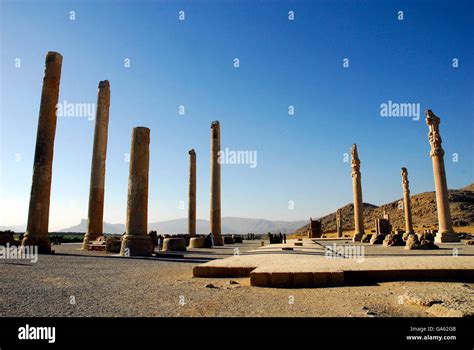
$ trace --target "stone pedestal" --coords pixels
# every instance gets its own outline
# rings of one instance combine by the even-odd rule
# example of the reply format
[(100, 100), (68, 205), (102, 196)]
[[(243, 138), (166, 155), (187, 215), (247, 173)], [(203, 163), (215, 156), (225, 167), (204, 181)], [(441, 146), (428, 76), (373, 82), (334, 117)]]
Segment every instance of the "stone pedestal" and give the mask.
[(236, 243), (234, 241), (234, 240), (232, 236), (223, 236), (224, 244), (229, 245)]
[(238, 235), (232, 235), (233, 241), (233, 242), (237, 244), (238, 243), (243, 243), (243, 239), (242, 236)]
[(105, 179), (106, 160), (109, 116), (110, 96), (110, 85), (107, 80), (99, 82), (96, 114), (93, 146), (90, 185), (88, 213), (88, 224), (86, 233), (84, 237), (83, 245), (83, 249), (88, 249), (88, 243), (95, 240), (99, 237), (103, 235), (103, 221), (104, 201)]
[(192, 248), (205, 248), (206, 246), (206, 241), (205, 237), (192, 237), (191, 239), (190, 237), (189, 247)]
[(132, 140), (130, 156), (130, 170), (128, 188), (127, 217), (126, 222), (126, 233), (122, 239), (122, 244), (120, 254), (124, 256), (149, 255), (152, 253), (154, 248), (153, 243), (147, 233), (148, 195), (149, 155), (150, 129), (143, 127), (135, 127), (132, 133)]
[(436, 242), (459, 242), (460, 238), (453, 230), (450, 212), (448, 191), (445, 168), (444, 161), (444, 151), (442, 147), (442, 142), (439, 130), (440, 118), (435, 115), (430, 109), (425, 112), (426, 116), (426, 122), (429, 128), (429, 140), (431, 148), (430, 154), (432, 161), (436, 195), (436, 199), (438, 219), (438, 232), (435, 239)]
[(405, 220), (405, 230), (407, 234), (414, 234), (413, 226), (412, 222), (411, 203), (410, 192), (409, 187), (408, 174), (407, 170), (405, 167), (401, 168), (402, 181), (403, 195), (403, 201)]
[(186, 251), (186, 240), (183, 238), (165, 238), (163, 242), (163, 247), (162, 251)]
[(189, 187), (188, 210), (188, 233), (190, 237), (196, 237), (196, 154), (193, 148), (192, 150), (189, 151)]
[(355, 227), (353, 241), (360, 241), (365, 232), (364, 231), (363, 206), (361, 181), (360, 162), (358, 155), (357, 148), (356, 144), (353, 144), (351, 153), (352, 155), (352, 160), (351, 164), (352, 170), (353, 197), (354, 213), (354, 223)]
[(38, 253), (51, 253), (51, 246), (49, 238), (49, 215), (53, 157), (56, 126), (57, 119), (56, 112), (56, 107), (58, 102), (62, 62), (62, 56), (58, 53), (49, 51), (46, 57), (38, 124), (31, 191), (30, 197), (27, 227), (21, 246), (38, 246)]
[(224, 244), (221, 232), (221, 193), (220, 164), (219, 160), (220, 148), (220, 126), (218, 120), (211, 123), (211, 189), (210, 212), (210, 230), (214, 238), (214, 246), (221, 246)]

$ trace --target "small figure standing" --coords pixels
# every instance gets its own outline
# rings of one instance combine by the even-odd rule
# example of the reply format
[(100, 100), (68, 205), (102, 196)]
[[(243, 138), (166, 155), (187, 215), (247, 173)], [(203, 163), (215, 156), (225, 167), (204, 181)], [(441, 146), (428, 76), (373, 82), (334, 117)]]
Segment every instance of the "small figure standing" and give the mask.
[(162, 235), (160, 235), (157, 237), (157, 241), (158, 251), (161, 251), (163, 247), (163, 239)]

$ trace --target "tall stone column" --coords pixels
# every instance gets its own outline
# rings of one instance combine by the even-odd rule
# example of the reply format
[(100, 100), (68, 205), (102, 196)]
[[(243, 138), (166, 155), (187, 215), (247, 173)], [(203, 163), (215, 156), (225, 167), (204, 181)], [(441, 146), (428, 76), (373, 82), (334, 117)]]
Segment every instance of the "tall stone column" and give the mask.
[(356, 144), (353, 144), (351, 153), (352, 155), (352, 160), (351, 164), (352, 170), (353, 197), (354, 213), (354, 220), (355, 228), (353, 242), (360, 241), (365, 232), (364, 233), (363, 209), (362, 188), (361, 184), (360, 161), (358, 155), (357, 148)]
[(211, 123), (211, 180), (210, 207), (210, 230), (214, 238), (214, 244), (217, 246), (223, 246), (223, 241), (221, 233), (221, 197), (220, 164), (219, 160), (220, 146), (220, 126), (218, 120)]
[(412, 222), (411, 203), (408, 175), (407, 169), (405, 167), (401, 168), (402, 183), (403, 191), (403, 202), (405, 219), (406, 233), (410, 234), (414, 234), (413, 226)]
[(439, 130), (440, 118), (435, 115), (431, 110), (425, 110), (426, 122), (429, 128), (429, 140), (431, 148), (430, 154), (432, 161), (435, 186), (438, 221), (438, 232), (435, 239), (436, 242), (459, 242), (460, 240), (459, 236), (453, 231), (450, 212), (448, 191), (445, 168), (444, 161), (444, 151), (442, 147), (442, 142)]
[(56, 112), (58, 101), (62, 62), (62, 56), (56, 52), (48, 52), (46, 57), (38, 123), (33, 173), (28, 216), (27, 227), (21, 246), (27, 246), (38, 245), (38, 253), (51, 253), (51, 248), (49, 237), (49, 215), (54, 143), (57, 119)]
[(343, 233), (342, 216), (342, 209), (337, 209), (336, 214), (336, 225), (337, 237), (339, 238), (343, 237)]
[(130, 158), (130, 169), (128, 185), (128, 196), (126, 226), (126, 232), (122, 239), (120, 255), (128, 256), (149, 255), (153, 252), (154, 247), (151, 238), (147, 235), (148, 213), (148, 188), (149, 166), (149, 155), (150, 129), (143, 127), (133, 128)]
[(96, 112), (92, 159), (89, 199), (88, 214), (88, 222), (87, 231), (84, 238), (83, 245), (83, 249), (87, 249), (89, 242), (94, 240), (103, 235), (103, 222), (104, 200), (105, 178), (106, 159), (108, 132), (110, 97), (110, 83), (106, 80), (100, 82), (98, 88), (97, 107)]
[(189, 187), (188, 210), (188, 233), (190, 237), (196, 236), (196, 154), (193, 148), (192, 150), (189, 151)]

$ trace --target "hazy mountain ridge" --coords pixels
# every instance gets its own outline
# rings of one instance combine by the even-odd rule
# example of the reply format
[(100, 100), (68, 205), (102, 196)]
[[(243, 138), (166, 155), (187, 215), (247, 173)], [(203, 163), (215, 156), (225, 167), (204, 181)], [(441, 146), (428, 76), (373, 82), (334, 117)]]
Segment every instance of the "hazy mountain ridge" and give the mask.
[[(260, 219), (229, 217), (224, 217), (222, 220), (222, 233), (246, 234), (250, 232), (255, 233), (279, 232), (286, 233), (292, 232), (302, 226), (307, 221), (283, 221)], [(149, 223), (148, 230), (155, 230), (160, 234), (175, 234), (187, 232), (187, 218), (183, 218), (160, 222)], [(113, 234), (122, 234), (125, 230), (125, 224), (113, 224), (104, 222), (103, 232)], [(83, 218), (79, 224), (56, 231), (54, 232), (85, 232), (87, 228), (87, 220)], [(209, 233), (209, 220), (198, 219), (196, 222), (196, 229), (198, 234), (205, 234)], [(0, 227), (0, 230), (11, 230), (17, 232), (25, 232), (25, 226), (19, 225), (18, 226)]]

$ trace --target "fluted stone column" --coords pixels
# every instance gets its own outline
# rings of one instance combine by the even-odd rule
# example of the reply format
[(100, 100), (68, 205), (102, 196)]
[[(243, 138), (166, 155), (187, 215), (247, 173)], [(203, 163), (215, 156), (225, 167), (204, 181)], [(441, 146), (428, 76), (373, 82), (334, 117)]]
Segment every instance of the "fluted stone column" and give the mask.
[(337, 209), (336, 214), (336, 225), (337, 237), (341, 238), (342, 236), (343, 238), (343, 233), (342, 216), (342, 209)]
[(357, 148), (356, 144), (353, 144), (351, 154), (352, 152), (352, 161), (351, 165), (352, 169), (353, 199), (354, 211), (354, 219), (355, 229), (354, 234), (353, 241), (361, 241), (361, 239), (364, 234), (363, 208), (362, 189), (361, 183), (360, 162), (358, 155)]
[(130, 158), (130, 169), (128, 185), (128, 196), (126, 226), (126, 232), (122, 239), (120, 255), (130, 256), (143, 255), (150, 255), (153, 251), (154, 247), (152, 241), (147, 234), (148, 194), (149, 158), (150, 129), (143, 127), (133, 128)]
[(103, 222), (104, 200), (105, 178), (106, 160), (109, 116), (110, 96), (110, 83), (106, 80), (100, 82), (98, 88), (98, 92), (96, 114), (92, 157), (90, 187), (88, 213), (88, 222), (87, 231), (84, 238), (83, 245), (83, 249), (87, 249), (89, 242), (94, 240), (103, 235)]
[(405, 167), (401, 168), (402, 181), (403, 193), (403, 201), (405, 220), (406, 233), (410, 234), (414, 234), (413, 226), (412, 222), (411, 203), (408, 175), (407, 169)]
[(54, 145), (57, 118), (56, 113), (56, 108), (58, 101), (61, 74), (62, 60), (62, 56), (56, 52), (48, 52), (46, 57), (38, 123), (33, 173), (28, 216), (27, 228), (22, 242), (22, 246), (28, 246), (37, 245), (39, 253), (51, 253), (51, 248), (49, 237), (49, 215)]
[(438, 219), (438, 232), (435, 239), (436, 242), (459, 242), (460, 240), (459, 236), (453, 231), (450, 212), (448, 191), (445, 168), (444, 161), (444, 151), (442, 147), (442, 142), (439, 130), (440, 118), (435, 115), (430, 109), (425, 112), (426, 118), (426, 122), (429, 128), (429, 140), (431, 148), (430, 154), (432, 161), (436, 195), (436, 199)]
[(210, 217), (210, 230), (214, 238), (214, 244), (217, 246), (223, 246), (223, 241), (221, 233), (221, 187), (219, 154), (220, 152), (220, 126), (218, 120), (211, 123), (211, 172)]
[(189, 151), (189, 187), (188, 210), (188, 233), (190, 237), (196, 236), (196, 154), (193, 148), (192, 150)]

